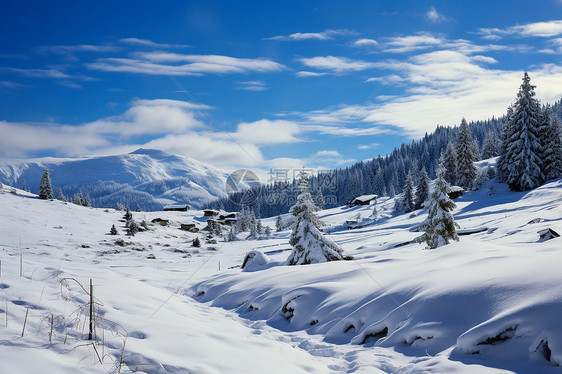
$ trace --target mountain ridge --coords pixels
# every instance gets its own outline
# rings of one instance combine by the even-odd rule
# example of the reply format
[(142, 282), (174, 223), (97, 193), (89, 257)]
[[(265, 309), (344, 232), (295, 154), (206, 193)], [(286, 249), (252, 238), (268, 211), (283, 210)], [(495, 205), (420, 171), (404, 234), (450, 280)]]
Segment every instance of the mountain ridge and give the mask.
[(33, 192), (38, 192), (39, 181), (45, 167), (49, 167), (51, 180), (56, 192), (60, 186), (67, 198), (79, 192), (90, 196), (93, 205), (97, 207), (114, 207), (118, 202), (133, 208), (138, 205), (144, 210), (159, 210), (164, 205), (171, 203), (185, 203), (195, 207), (200, 207), (210, 200), (226, 196), (224, 184), (225, 173), (209, 165), (188, 157), (174, 155), (155, 149), (140, 148), (132, 152), (125, 154), (72, 159), (59, 159), (51, 158), (27, 160), (12, 160), (0, 161), (0, 182), (17, 187), (27, 187)]

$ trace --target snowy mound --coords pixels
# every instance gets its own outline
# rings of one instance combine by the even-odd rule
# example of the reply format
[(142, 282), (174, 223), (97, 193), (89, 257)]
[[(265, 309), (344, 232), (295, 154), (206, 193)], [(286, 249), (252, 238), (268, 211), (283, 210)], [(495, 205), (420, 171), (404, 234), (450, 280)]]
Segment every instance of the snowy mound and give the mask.
[[(485, 187), (480, 191), (470, 192), (456, 201), (458, 206), (453, 215), (465, 233), (460, 241), (434, 250), (424, 250), (423, 244), (407, 243), (420, 234), (407, 229), (417, 226), (425, 218), (426, 214), (392, 216), (387, 213), (392, 201), (382, 201), (381, 210), (387, 216), (373, 225), (354, 230), (333, 230), (329, 236), (357, 260), (300, 266), (273, 266), (258, 272), (232, 271), (215, 276), (193, 288), (192, 293), (197, 300), (235, 311), (245, 318), (266, 321), (270, 325), (284, 331), (304, 331), (322, 336), (326, 343), (361, 345), (367, 347), (388, 347), (412, 356), (427, 356), (414, 367), (421, 372), (447, 359), (467, 364), (474, 363), (519, 372), (548, 372), (554, 366), (562, 364), (562, 272), (559, 267), (562, 262), (561, 238), (543, 241), (537, 232), (548, 228), (562, 233), (562, 179), (525, 193), (506, 192), (505, 185), (496, 184), (497, 194), (489, 196)], [(325, 211), (320, 216), (334, 227), (357, 215), (368, 216), (372, 208), (338, 208)], [(288, 252), (270, 258), (281, 265)]]
[(45, 167), (50, 168), (50, 176), (54, 187), (62, 187), (63, 193), (69, 198), (80, 190), (84, 195), (89, 194), (94, 206), (105, 207), (114, 207), (118, 203), (129, 205), (133, 210), (138, 203), (143, 210), (157, 210), (167, 203), (186, 203), (194, 207), (201, 207), (207, 202), (226, 195), (224, 185), (225, 177), (223, 173), (205, 164), (190, 158), (172, 155), (159, 150), (147, 149), (139, 149), (131, 153), (122, 155), (77, 159), (56, 159), (50, 158), (25, 161), (0, 161), (0, 182), (17, 187), (27, 186), (33, 193), (38, 191), (40, 177)]

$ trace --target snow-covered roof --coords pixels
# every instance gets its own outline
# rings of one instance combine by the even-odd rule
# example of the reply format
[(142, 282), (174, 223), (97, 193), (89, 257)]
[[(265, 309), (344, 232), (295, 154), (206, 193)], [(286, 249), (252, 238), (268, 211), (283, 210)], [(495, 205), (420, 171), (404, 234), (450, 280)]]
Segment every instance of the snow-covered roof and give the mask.
[(450, 186), (449, 188), (449, 192), (462, 192), (465, 190), (462, 187), (458, 186)]
[(374, 194), (370, 194), (372, 195), (363, 195), (355, 198), (354, 201), (369, 201), (374, 199), (378, 197), (378, 195)]

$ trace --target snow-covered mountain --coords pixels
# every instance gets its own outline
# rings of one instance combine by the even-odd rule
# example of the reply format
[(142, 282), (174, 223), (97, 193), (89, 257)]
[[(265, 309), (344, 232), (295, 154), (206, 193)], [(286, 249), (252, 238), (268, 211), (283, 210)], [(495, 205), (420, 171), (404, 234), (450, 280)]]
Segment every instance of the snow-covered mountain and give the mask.
[(186, 157), (171, 155), (159, 150), (149, 149), (139, 149), (128, 154), (100, 157), (69, 159), (46, 158), (42, 159), (17, 161), (0, 161), (0, 182), (20, 188), (27, 186), (33, 192), (38, 192), (39, 181), (45, 167), (49, 167), (51, 180), (54, 188), (60, 187), (68, 198), (79, 191), (90, 196), (93, 205), (100, 207), (114, 207), (119, 202), (135, 208), (138, 203), (143, 210), (156, 210), (169, 203), (186, 203), (194, 207), (200, 207), (207, 202), (216, 198), (225, 196), (225, 173), (196, 160)]

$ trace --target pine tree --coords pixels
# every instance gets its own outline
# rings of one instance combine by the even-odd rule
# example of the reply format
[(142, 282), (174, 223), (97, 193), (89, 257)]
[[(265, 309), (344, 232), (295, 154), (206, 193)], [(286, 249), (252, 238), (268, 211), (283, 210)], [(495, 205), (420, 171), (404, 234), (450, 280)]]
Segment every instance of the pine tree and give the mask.
[(319, 209), (315, 206), (309, 191), (305, 189), (298, 195), (296, 204), (290, 210), (295, 219), (294, 227), (290, 239), (290, 243), (293, 249), (286, 263), (290, 265), (297, 265), (339, 260), (344, 260), (343, 249), (331, 240), (323, 235), (319, 228), (322, 224), (315, 213)]
[(558, 178), (562, 176), (562, 143), (560, 122), (556, 116), (545, 111), (542, 116), (541, 120), (542, 124), (540, 132), (543, 138), (543, 144), (544, 144), (542, 157), (543, 165), (543, 170), (546, 180)]
[(402, 207), (405, 212), (412, 212), (415, 208), (415, 199), (414, 184), (411, 172), (408, 172), (406, 178), (406, 182), (404, 186), (403, 192), (402, 203)]
[(284, 227), (283, 226), (283, 221), (281, 215), (278, 215), (276, 219), (276, 224), (275, 222), (277, 232), (281, 232), (282, 231)]
[(67, 202), (67, 200), (62, 191), (61, 187), (58, 187), (57, 201), (58, 200), (63, 202)]
[(420, 242), (425, 241), (431, 250), (443, 245), (449, 244), (450, 240), (454, 240), (458, 241), (458, 237), (456, 233), (457, 226), (451, 213), (456, 206), (454, 202), (448, 197), (449, 186), (445, 178), (445, 172), (444, 167), (440, 166), (437, 173), (437, 179), (435, 189), (431, 195), (429, 203), (428, 218), (421, 224), (421, 228), (426, 231), (419, 239)]
[(139, 205), (137, 204), (135, 211), (137, 212), (141, 212), (141, 209)]
[(132, 220), (131, 219), (128, 223), (127, 228), (127, 235), (132, 236), (139, 232), (139, 226), (136, 221)]
[(463, 118), (461, 122), (460, 129), (456, 145), (457, 161), (457, 184), (465, 189), (472, 189), (474, 185), (474, 182), (477, 176), (477, 170), (473, 163), (478, 160), (478, 155), (475, 150), (474, 142), (465, 118)]
[(442, 164), (445, 169), (445, 177), (446, 181), (452, 185), (457, 184), (457, 158), (456, 151), (452, 143), (449, 142), (446, 149), (444, 154), (442, 156), (443, 159)]
[(419, 183), (416, 189), (415, 209), (420, 209), (423, 207), (424, 203), (429, 197), (429, 183), (430, 181), (425, 168), (423, 168), (420, 176)]
[(110, 230), (110, 235), (117, 235), (118, 233), (118, 232), (114, 224), (113, 224)]
[(510, 123), (505, 152), (505, 162), (507, 162), (507, 181), (508, 185), (511, 190), (520, 191), (528, 190), (536, 187), (540, 185), (544, 179), (541, 167), (542, 163), (540, 159), (541, 147), (538, 131), (540, 116), (540, 105), (538, 101), (535, 97), (534, 87), (530, 83), (530, 79), (527, 73), (525, 73), (513, 109), (513, 114), (510, 119)]
[(265, 238), (270, 238), (271, 236), (271, 227), (269, 226), (265, 226), (264, 233)]
[(513, 106), (510, 105), (507, 110), (507, 113), (505, 117), (502, 122), (502, 128), (500, 136), (500, 140), (499, 155), (496, 166), (496, 174), (498, 182), (507, 182), (508, 178), (509, 172), (508, 168), (511, 161), (507, 159), (507, 150), (508, 142), (512, 132), (511, 121), (513, 114)]
[(197, 248), (201, 247), (201, 245), (199, 237), (195, 237), (192, 242), (192, 246)]
[(482, 157), (483, 159), (487, 159), (492, 158), (498, 156), (499, 152), (499, 142), (495, 135), (495, 134), (491, 133), (491, 132), (486, 135), (482, 147)]
[(49, 174), (49, 169), (45, 168), (41, 178), (40, 181), (39, 194), (39, 198), (42, 199), (51, 199), (53, 198), (53, 194), (52, 187)]

